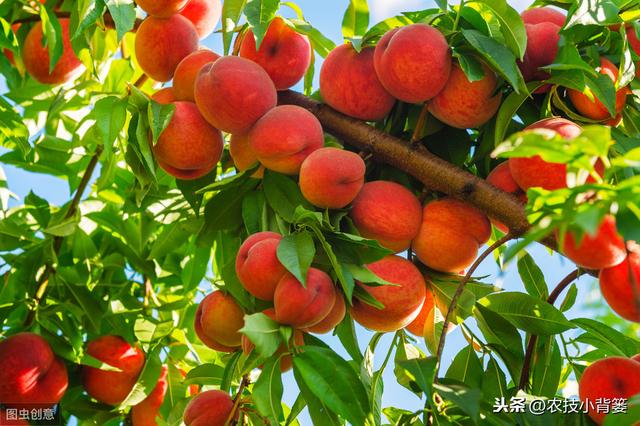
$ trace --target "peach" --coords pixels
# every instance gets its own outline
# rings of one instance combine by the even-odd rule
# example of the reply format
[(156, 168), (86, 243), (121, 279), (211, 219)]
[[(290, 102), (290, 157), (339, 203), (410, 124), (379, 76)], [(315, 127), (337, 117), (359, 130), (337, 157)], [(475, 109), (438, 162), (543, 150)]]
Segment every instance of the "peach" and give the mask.
[(152, 95), (151, 99), (161, 104), (168, 104), (173, 103), (177, 100), (175, 96), (174, 91), (172, 87), (166, 87), (159, 90)]
[(380, 120), (387, 116), (393, 107), (395, 100), (381, 84), (375, 72), (373, 59), (374, 53), (374, 47), (365, 47), (359, 53), (349, 44), (344, 44), (333, 49), (323, 62), (320, 73), (320, 93), (324, 101), (334, 109), (346, 115), (366, 121), (375, 121)]
[(179, 63), (175, 71), (173, 79), (173, 89), (177, 100), (195, 102), (194, 90), (196, 78), (201, 69), (207, 64), (215, 62), (220, 56), (208, 49), (200, 49), (190, 54)]
[(547, 22), (555, 24), (559, 27), (563, 27), (565, 23), (566, 18), (564, 14), (557, 10), (553, 9), (549, 7), (538, 7), (523, 11), (521, 14), (522, 19), (525, 24), (535, 25)]
[(422, 337), (425, 335), (425, 325), (430, 313), (433, 311), (434, 303), (434, 299), (433, 294), (431, 290), (427, 289), (425, 293), (425, 299), (421, 309), (415, 319), (405, 327), (408, 331), (417, 336)]
[(131, 410), (131, 418), (132, 426), (157, 426), (156, 417), (158, 417), (168, 386), (167, 377), (168, 369), (167, 365), (163, 365), (159, 379), (157, 384), (148, 396), (142, 401), (134, 406)]
[(52, 71), (50, 71), (50, 57), (48, 51), (48, 46), (43, 46), (43, 31), (41, 22), (37, 22), (29, 32), (24, 42), (22, 53), (22, 58), (26, 69), (30, 76), (39, 82), (45, 84), (61, 84), (71, 81), (81, 73), (82, 68), (82, 64), (73, 50), (70, 39), (69, 30), (69, 19), (65, 18), (59, 19), (62, 31), (63, 52), (57, 63)]
[(599, 425), (603, 424), (606, 413), (601, 410), (596, 409), (597, 400), (605, 401), (619, 398), (626, 399), (640, 393), (640, 364), (633, 360), (621, 357), (609, 357), (599, 360), (588, 366), (584, 371), (579, 381), (579, 397), (587, 406), (589, 416)]
[(395, 285), (370, 286), (357, 282), (359, 286), (382, 304), (384, 308), (380, 309), (367, 304), (354, 297), (351, 313), (353, 319), (368, 329), (380, 332), (396, 331), (410, 324), (418, 315), (424, 303), (426, 295), (426, 283), (421, 273), (413, 263), (396, 255), (389, 255), (380, 260), (367, 265), (368, 269), (379, 277)]
[(117, 405), (124, 401), (135, 385), (145, 363), (145, 354), (140, 348), (133, 346), (121, 337), (112, 335), (106, 335), (93, 340), (88, 343), (86, 352), (94, 358), (122, 371), (109, 371), (87, 366), (83, 366), (82, 374), (84, 387), (89, 395), (100, 402), (111, 405)]
[(0, 364), (2, 368), (0, 372), (0, 404), (9, 407), (24, 409), (45, 405), (52, 406), (60, 401), (68, 386), (68, 378), (65, 364), (56, 357), (47, 341), (39, 335), (27, 332), (23, 332), (11, 336), (0, 343)]
[(276, 233), (266, 231), (253, 234), (246, 239), (241, 246), (237, 255), (235, 265), (236, 273), (243, 287), (254, 296), (261, 300), (272, 301), (274, 297), (275, 290), (281, 278), (285, 275), (286, 271), (285, 267), (281, 264), (277, 257), (277, 249), (282, 236)]
[(167, 18), (181, 11), (190, 0), (136, 0), (137, 5), (147, 13), (148, 15), (161, 18)]
[(222, 10), (222, 5), (220, 0), (189, 0), (187, 4), (180, 12), (180, 14), (190, 20), (194, 25), (200, 38), (204, 38), (208, 36), (214, 31), (215, 27), (220, 19)]
[(179, 63), (190, 54), (198, 49), (198, 35), (191, 21), (178, 14), (165, 18), (147, 17), (137, 30), (135, 40), (135, 51), (138, 62), (142, 70), (152, 79), (161, 82), (165, 82), (171, 80)]
[(487, 242), (491, 234), (491, 227), (488, 218), (480, 211), (468, 203), (451, 198), (445, 198), (427, 203), (423, 209), (422, 224), (417, 237), (413, 240), (412, 247), (419, 260), (430, 268), (438, 271), (456, 273), (470, 266), (477, 256), (479, 247)]
[(502, 97), (501, 93), (496, 93), (497, 81), (496, 76), (490, 68), (483, 64), (484, 77), (480, 80), (471, 82), (457, 63), (452, 68), (449, 78), (445, 86), (429, 103), (429, 112), (443, 123), (453, 127), (463, 129), (480, 127), (492, 118), (498, 110)]
[(335, 303), (336, 295), (336, 290), (332, 281), (328, 274), (316, 268), (308, 268), (305, 287), (290, 273), (285, 274), (279, 282), (274, 293), (274, 305), (276, 321), (280, 323), (299, 328), (308, 328), (320, 323), (331, 311)]
[(277, 17), (272, 20), (258, 49), (256, 49), (256, 41), (252, 30), (248, 30), (242, 40), (239, 51), (240, 56), (251, 60), (262, 66), (272, 79), (277, 90), (284, 90), (290, 88), (302, 79), (310, 65), (311, 57), (311, 46), (307, 37), (297, 32), (286, 24), (282, 18)]
[(627, 26), (625, 31), (627, 36), (628, 42), (632, 50), (638, 55), (640, 55), (640, 40), (639, 40), (636, 32), (634, 26), (630, 25), (631, 26)]
[(285, 174), (294, 175), (299, 172), (302, 162), (314, 151), (322, 147), (324, 143), (324, 136), (322, 126), (316, 117), (309, 111), (301, 107), (293, 105), (282, 105), (272, 109), (256, 122), (249, 132), (249, 142), (259, 161), (268, 169)]
[(277, 100), (277, 93), (274, 85), (266, 71), (251, 60), (234, 56), (227, 56), (219, 59), (212, 64), (206, 65), (200, 72), (196, 80), (194, 93), (197, 105), (204, 117), (215, 127), (223, 131), (231, 133), (244, 133), (267, 112), (276, 106)]
[[(229, 153), (237, 170), (241, 172), (246, 170), (258, 163), (258, 159), (250, 144), (249, 137), (249, 133), (231, 135), (229, 143)], [(260, 166), (252, 176), (258, 178), (262, 178), (264, 174), (264, 167)]]
[[(526, 194), (518, 185), (512, 175), (509, 164), (509, 160), (508, 160), (501, 163), (492, 170), (485, 180), (492, 185), (508, 193), (512, 194), (524, 203), (527, 203), (527, 198)], [(508, 227), (493, 218), (490, 218), (492, 224), (504, 233), (508, 233)]]
[(363, 237), (377, 240), (383, 246), (395, 252), (405, 251), (410, 245), (411, 240), (418, 234), (422, 216), (420, 201), (414, 194), (402, 185), (388, 181), (374, 181), (365, 183), (362, 189), (353, 202), (350, 214), (355, 226)]
[[(561, 189), (567, 187), (566, 177), (567, 173), (566, 164), (545, 162), (540, 156), (523, 158), (510, 158), (509, 165), (512, 176), (521, 188), (525, 191), (532, 187), (540, 187), (549, 190)], [(541, 129), (545, 129), (550, 130), (567, 139), (572, 139), (578, 136), (581, 132), (580, 126), (568, 120), (558, 117), (552, 117), (533, 123), (524, 130)]]
[[(623, 262), (616, 266), (604, 269), (600, 271), (600, 288), (604, 298), (613, 311), (622, 317), (630, 321), (640, 322), (639, 293), (640, 295), (640, 251), (636, 246), (634, 250), (629, 252), (627, 258)], [(631, 279), (633, 273), (633, 279)]]
[(309, 333), (326, 334), (333, 330), (337, 325), (341, 323), (345, 316), (346, 312), (346, 307), (344, 299), (341, 294), (337, 294), (334, 306), (326, 317), (318, 323), (304, 330)]
[(156, 159), (161, 167), (170, 174), (180, 179), (194, 179), (204, 176), (214, 168), (221, 157), (224, 143), (220, 131), (211, 126), (202, 116), (193, 102), (175, 102), (175, 111), (168, 125), (160, 135), (156, 144), (153, 149)]
[(632, 357), (630, 358), (635, 361), (640, 362), (640, 354), (637, 354)]
[[(288, 351), (289, 351), (287, 345), (283, 343), (276, 351), (273, 356), (280, 356), (280, 368), (281, 372), (286, 372), (292, 368), (292, 358)], [(291, 343), (294, 346), (300, 346), (304, 345), (304, 333), (298, 329), (294, 329)], [(242, 336), (242, 349), (244, 354), (248, 355), (254, 350), (255, 346), (244, 333)], [(270, 318), (275, 321), (275, 310), (272, 308), (268, 308), (262, 312)]]
[(244, 313), (232, 296), (219, 291), (215, 291), (205, 297), (200, 303), (196, 312), (194, 329), (202, 342), (213, 349), (225, 352), (232, 352), (241, 346), (241, 335), (239, 331), (244, 325)]
[[(586, 94), (570, 88), (567, 92), (570, 99), (577, 111), (585, 117), (595, 120), (606, 120), (611, 119), (618, 115), (624, 107), (626, 101), (626, 97), (631, 91), (626, 87), (616, 89), (615, 113), (613, 117), (601, 101), (594, 97), (594, 100), (589, 99)], [(618, 68), (606, 58), (602, 57), (600, 63), (599, 73), (608, 76), (614, 84), (618, 81)], [(591, 89), (584, 89), (589, 92)]]
[(603, 220), (594, 234), (592, 235), (585, 233), (579, 242), (571, 231), (565, 233), (562, 249), (562, 253), (579, 266), (588, 269), (600, 269), (609, 268), (618, 265), (623, 262), (626, 256), (625, 242), (622, 237), (618, 234), (614, 216), (608, 215)]
[[(219, 390), (210, 390), (201, 393), (192, 398), (184, 410), (183, 420), (186, 426), (225, 426), (234, 409), (234, 402), (228, 394)], [(235, 413), (236, 418), (238, 413)]]
[(380, 81), (390, 94), (404, 102), (413, 103), (419, 103), (427, 101), (436, 96), (444, 87), (449, 77), (451, 66), (451, 56), (447, 42), (443, 35), (436, 29), (426, 24), (418, 23), (398, 29), (394, 29), (386, 33), (377, 44), (374, 54), (374, 64), (376, 73)]
[(310, 154), (303, 162), (300, 170), (299, 183), (302, 194), (311, 204), (321, 208), (338, 209), (343, 208), (353, 201), (363, 187), (366, 167), (364, 162), (360, 156), (352, 152), (332, 147), (318, 149)]

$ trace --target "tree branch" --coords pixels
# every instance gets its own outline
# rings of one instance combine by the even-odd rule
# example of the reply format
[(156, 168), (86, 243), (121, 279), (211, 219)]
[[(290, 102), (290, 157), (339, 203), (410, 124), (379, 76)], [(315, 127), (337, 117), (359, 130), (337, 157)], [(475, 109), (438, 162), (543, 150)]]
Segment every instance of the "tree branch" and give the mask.
[(463, 292), (465, 287), (473, 274), (485, 258), (498, 248), (513, 238), (512, 234), (508, 233), (494, 243), (482, 252), (474, 262), (458, 285), (445, 315), (442, 332), (438, 344), (436, 355), (436, 369), (434, 381), (437, 382), (438, 378), (438, 372), (440, 365), (440, 360), (444, 349), (448, 327), (451, 321), (451, 317)]
[[(529, 380), (531, 364), (537, 341), (538, 335), (531, 335), (528, 342), (523, 363), (518, 389), (523, 390), (526, 386)], [(553, 290), (547, 299), (547, 303), (554, 305), (561, 293), (574, 281), (582, 274), (581, 269), (576, 269), (563, 278)]]
[(225, 425), (231, 425), (236, 423), (235, 418), (238, 413), (239, 406), (242, 399), (242, 394), (244, 390), (250, 383), (248, 374), (245, 374), (242, 378), (233, 401), (235, 402), (229, 416), (226, 420)]
[[(66, 213), (63, 218), (63, 221), (69, 219), (75, 215), (78, 209), (79, 204), (86, 189), (90, 181), (103, 149), (102, 145), (98, 145), (92, 157), (82, 178)], [(49, 278), (54, 269), (52, 265), (49, 263), (45, 265), (45, 269), (37, 282), (37, 288), (34, 299), (35, 305), (32, 310), (28, 313), (24, 323), (24, 327), (29, 327), (34, 321), (36, 312), (39, 306), (44, 300), (44, 296), (49, 283)], [(57, 235), (53, 240), (53, 250), (56, 256), (58, 256), (62, 247), (63, 237)]]

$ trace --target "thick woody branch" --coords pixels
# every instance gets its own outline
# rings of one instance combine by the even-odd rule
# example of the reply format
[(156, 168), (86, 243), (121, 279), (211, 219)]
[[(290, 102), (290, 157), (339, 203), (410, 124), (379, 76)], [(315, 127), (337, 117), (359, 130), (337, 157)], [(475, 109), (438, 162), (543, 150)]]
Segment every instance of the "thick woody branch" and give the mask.
[[(491, 217), (500, 221), (509, 227), (512, 235), (517, 236), (524, 234), (530, 227), (523, 205), (517, 198), (494, 187), (482, 179), (463, 170), (430, 153), (424, 146), (394, 137), (363, 122), (346, 116), (325, 105), (293, 91), (279, 92), (279, 103), (298, 105), (312, 112), (319, 120), (326, 131), (359, 150), (368, 151), (377, 159), (404, 171), (421, 181), (428, 188), (471, 203)], [(553, 241), (546, 241), (550, 246), (554, 247)]]

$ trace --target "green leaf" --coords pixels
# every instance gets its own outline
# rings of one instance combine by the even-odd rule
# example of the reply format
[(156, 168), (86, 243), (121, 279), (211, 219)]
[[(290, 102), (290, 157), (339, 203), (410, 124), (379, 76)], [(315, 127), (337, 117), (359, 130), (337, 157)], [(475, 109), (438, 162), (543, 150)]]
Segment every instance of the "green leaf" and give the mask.
[(427, 358), (416, 358), (398, 361), (398, 365), (408, 372), (413, 380), (426, 395), (430, 396), (435, 376), (437, 361), (435, 357), (429, 357)]
[(254, 403), (261, 415), (269, 419), (276, 424), (280, 424), (284, 416), (283, 413), (281, 403), (283, 392), (283, 387), (280, 366), (280, 358), (275, 356), (267, 361), (262, 368), (262, 372), (253, 387), (252, 395)]
[(479, 304), (498, 314), (515, 326), (521, 329), (534, 334), (543, 336), (561, 333), (575, 327), (572, 323), (568, 321), (562, 313), (550, 304), (523, 293), (513, 292), (503, 292), (489, 295), (479, 301)]
[(506, 0), (476, 0), (472, 3), (480, 3), (489, 8), (500, 24), (500, 30), (505, 40), (507, 46), (517, 58), (522, 59), (526, 50), (527, 40), (525, 28), (523, 21), (518, 12), (508, 4)]
[(244, 12), (248, 22), (251, 26), (256, 40), (256, 49), (259, 48), (266, 32), (269, 24), (273, 20), (280, 6), (280, 0), (248, 0)]
[(147, 354), (146, 362), (143, 369), (138, 378), (136, 383), (126, 398), (118, 407), (121, 409), (130, 406), (136, 405), (145, 399), (152, 391), (156, 386), (161, 373), (162, 364), (157, 350), (155, 350)]
[(512, 93), (504, 99), (496, 115), (494, 137), (494, 146), (497, 146), (505, 140), (506, 134), (513, 117), (515, 117), (518, 111), (525, 101), (530, 97), (530, 93), (535, 92), (543, 83), (532, 82), (527, 84), (527, 91), (517, 92)]
[(78, 217), (74, 216), (51, 225), (42, 231), (50, 235), (61, 237), (69, 236), (73, 234), (77, 228), (78, 222)]
[(518, 260), (517, 265), (519, 274), (528, 293), (533, 296), (542, 300), (546, 300), (548, 296), (548, 287), (541, 270), (532, 257), (532, 256), (525, 252)]
[(312, 209), (312, 207), (303, 197), (297, 184), (290, 178), (284, 175), (265, 170), (263, 181), (264, 192), (268, 203), (274, 211), (286, 221), (290, 223), (294, 222), (296, 207), (301, 206), (305, 208)]
[(219, 385), (221, 381), (224, 372), (224, 368), (219, 365), (208, 363), (206, 364), (198, 365), (189, 371), (184, 379), (184, 383), (187, 385), (195, 384), (208, 385)]
[(151, 343), (167, 336), (174, 330), (174, 324), (172, 320), (161, 321), (151, 318), (139, 318), (135, 321), (134, 328), (134, 332), (137, 340), (143, 343)]
[(132, 0), (105, 0), (108, 9), (115, 23), (118, 43), (120, 42), (126, 33), (133, 30), (136, 18), (135, 5)]
[(102, 140), (102, 144), (109, 147), (114, 143), (125, 125), (127, 114), (127, 101), (114, 96), (108, 96), (97, 101), (93, 110), (96, 121), (96, 127)]
[(152, 100), (148, 104), (148, 111), (147, 109), (149, 125), (151, 129), (153, 137), (152, 140), (154, 146), (157, 142), (159, 137), (169, 124), (176, 108), (174, 104), (160, 104)]
[(554, 337), (540, 341), (537, 346), (531, 376), (532, 381), (531, 390), (531, 395), (541, 396), (551, 398), (555, 396), (560, 382), (562, 371), (562, 359), (559, 347)]
[(464, 383), (471, 388), (477, 388), (481, 386), (483, 374), (483, 370), (482, 365), (474, 350), (472, 345), (468, 345), (457, 354), (447, 371), (446, 378), (456, 380)]
[(509, 49), (493, 39), (484, 35), (478, 31), (463, 29), (462, 34), (469, 43), (482, 58), (499, 74), (513, 86), (514, 90), (518, 93), (522, 92), (527, 93), (527, 88), (523, 78), (516, 64), (516, 57)]
[(355, 425), (364, 425), (370, 413), (370, 405), (366, 390), (355, 371), (347, 362), (330, 349), (313, 346), (305, 346), (301, 353), (294, 355), (293, 360), (294, 372), (316, 397), (322, 400), (330, 410), (343, 417), (349, 422)]
[(506, 377), (495, 359), (492, 356), (487, 363), (487, 367), (482, 379), (482, 392), (485, 400), (493, 401), (497, 398), (506, 397), (508, 391), (507, 386)]
[(244, 199), (242, 205), (242, 216), (245, 227), (249, 235), (262, 231), (262, 218), (266, 208), (266, 201), (264, 193), (260, 188), (258, 190), (248, 193)]
[(289, 21), (293, 24), (296, 30), (300, 33), (308, 36), (313, 48), (321, 57), (325, 58), (336, 46), (332, 40), (323, 35), (320, 31), (304, 20), (298, 19), (290, 19)]
[(345, 39), (348, 39), (364, 35), (367, 31), (369, 23), (369, 12), (367, 2), (366, 0), (350, 0), (349, 5), (343, 17), (342, 24), (342, 34)]
[(565, 296), (559, 308), (561, 312), (565, 312), (572, 308), (575, 304), (578, 292), (577, 286), (574, 282), (570, 287)]
[(315, 255), (315, 246), (311, 232), (307, 231), (303, 231), (285, 236), (280, 242), (277, 249), (277, 256), (283, 266), (297, 278), (305, 288), (306, 286), (306, 279), (308, 270), (312, 263)]
[(354, 324), (354, 322), (347, 311), (343, 320), (335, 329), (335, 333), (345, 349), (355, 362), (361, 363), (363, 356), (360, 350)]
[(258, 353), (263, 357), (267, 358), (273, 355), (282, 343), (282, 338), (280, 332), (280, 325), (269, 317), (262, 313), (258, 313), (251, 315), (245, 315), (244, 327), (239, 331), (246, 335), (255, 346)]
[(40, 7), (40, 19), (42, 24), (43, 38), (46, 42), (46, 45), (48, 49), (49, 59), (49, 72), (51, 73), (62, 55), (63, 51), (62, 30), (59, 20), (54, 13), (49, 14), (46, 7)]
[(306, 401), (310, 417), (311, 417), (313, 426), (341, 426), (344, 424), (330, 408), (326, 404), (323, 400), (312, 392), (309, 386), (307, 386), (300, 373), (294, 368), (294, 376), (301, 393)]
[(599, 321), (587, 318), (578, 318), (571, 321), (582, 329), (586, 331), (586, 335), (589, 339), (590, 343), (594, 346), (607, 351), (610, 355), (630, 357), (640, 353), (640, 342), (627, 336), (613, 328)]
[[(70, 283), (64, 280), (64, 283), (77, 304), (82, 310), (87, 320), (87, 323), (93, 332), (99, 332), (102, 317), (104, 313), (104, 310), (100, 304), (89, 290), (85, 286)], [(59, 275), (56, 275), (56, 280), (60, 279)]]
[(151, 260), (162, 258), (184, 244), (200, 227), (200, 221), (191, 219), (173, 223), (166, 225), (153, 244), (147, 258)]
[(450, 385), (434, 384), (433, 386), (444, 399), (452, 402), (460, 409), (468, 414), (477, 425), (478, 423), (480, 412), (480, 407), (481, 393), (479, 389), (474, 388), (472, 389), (456, 385)]
[(222, 16), (221, 21), (222, 25), (224, 54), (227, 55), (229, 52), (234, 31), (241, 17), (246, 4), (248, 0), (225, 0), (222, 5)]
[(23, 157), (29, 152), (31, 148), (28, 140), (29, 136), (29, 132), (21, 116), (16, 111), (11, 104), (6, 101), (4, 97), (0, 97), (0, 145), (9, 149), (13, 149), (18, 148)]

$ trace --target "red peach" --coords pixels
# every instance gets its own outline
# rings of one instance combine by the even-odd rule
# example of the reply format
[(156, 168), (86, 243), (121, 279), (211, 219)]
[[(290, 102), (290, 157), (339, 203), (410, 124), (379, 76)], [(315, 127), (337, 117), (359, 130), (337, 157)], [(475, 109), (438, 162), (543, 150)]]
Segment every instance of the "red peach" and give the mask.
[(547, 22), (555, 24), (559, 27), (563, 27), (565, 23), (566, 18), (564, 14), (556, 10), (549, 7), (539, 7), (535, 8), (529, 9), (521, 13), (521, 16), (525, 24), (537, 25), (538, 24)]
[(142, 23), (136, 32), (135, 45), (135, 51), (138, 62), (143, 71), (154, 80), (164, 82), (171, 80), (179, 63), (190, 54), (198, 49), (198, 35), (191, 21), (178, 14), (165, 18), (147, 17)]
[(380, 332), (396, 331), (410, 324), (418, 315), (424, 303), (426, 295), (426, 283), (421, 273), (413, 263), (396, 255), (390, 255), (367, 266), (375, 275), (395, 285), (370, 286), (357, 282), (359, 286), (382, 304), (384, 308), (380, 309), (367, 304), (355, 298), (351, 310), (351, 314), (355, 321), (372, 330)]
[[(524, 203), (527, 203), (527, 198), (526, 194), (518, 185), (512, 175), (509, 164), (509, 160), (508, 160), (501, 163), (493, 169), (485, 180), (492, 185), (508, 193), (511, 193)], [(504, 233), (508, 233), (508, 227), (493, 218), (490, 217), (491, 223)]]
[(147, 13), (148, 15), (161, 18), (167, 18), (177, 13), (185, 7), (189, 0), (136, 0), (137, 5)]
[(228, 394), (219, 390), (210, 390), (201, 393), (192, 398), (184, 410), (183, 420), (186, 426), (225, 426), (234, 409), (234, 402)]
[[(629, 90), (627, 87), (617, 88), (616, 94), (615, 111), (613, 117), (602, 102), (594, 96), (594, 100), (589, 99), (588, 96), (581, 92), (573, 89), (568, 89), (568, 95), (576, 110), (585, 117), (595, 120), (602, 120), (611, 119), (621, 112), (624, 107)], [(602, 57), (600, 63), (599, 73), (608, 76), (614, 84), (617, 82), (618, 74), (618, 70), (616, 66), (606, 58)], [(590, 92), (590, 88), (585, 90)]]
[(632, 50), (638, 55), (640, 55), (640, 40), (639, 40), (634, 27), (630, 25), (626, 27), (626, 33), (628, 41), (629, 44)]
[(200, 340), (208, 346), (215, 350), (226, 352), (232, 352), (239, 348), (241, 344), (241, 335), (239, 331), (244, 325), (244, 313), (233, 297), (220, 291), (215, 291), (205, 297), (200, 303), (196, 312), (194, 329)]
[(41, 22), (36, 23), (29, 32), (24, 42), (22, 53), (22, 58), (27, 72), (36, 80), (44, 84), (60, 84), (68, 82), (74, 79), (81, 71), (82, 64), (75, 54), (71, 44), (69, 32), (69, 19), (65, 18), (59, 20), (62, 31), (63, 52), (51, 73), (50, 70), (50, 57), (48, 51), (48, 46), (43, 46), (43, 31)]
[[(229, 153), (233, 161), (235, 166), (238, 171), (244, 171), (258, 163), (258, 159), (250, 144), (249, 137), (249, 133), (231, 135), (229, 143)], [(260, 166), (252, 176), (258, 178), (262, 178), (264, 174), (264, 167)]]
[(322, 126), (316, 117), (309, 111), (301, 107), (293, 105), (282, 105), (272, 109), (256, 122), (249, 132), (249, 142), (259, 161), (266, 168), (284, 174), (294, 175), (299, 172), (302, 162), (314, 151), (322, 147), (324, 143), (324, 136)]
[(360, 156), (352, 152), (332, 147), (317, 149), (304, 160), (300, 169), (299, 185), (303, 196), (312, 204), (321, 208), (338, 209), (343, 208), (353, 201), (358, 194), (364, 184), (365, 164)]
[(434, 303), (434, 299), (433, 294), (431, 290), (427, 289), (425, 295), (425, 300), (418, 314), (414, 320), (405, 327), (408, 331), (417, 336), (422, 337), (425, 335), (425, 325), (430, 313), (433, 311)]
[(87, 354), (106, 364), (121, 370), (117, 371), (102, 370), (94, 367), (84, 366), (82, 371), (84, 388), (89, 395), (100, 402), (111, 405), (118, 405), (127, 397), (136, 383), (139, 375), (145, 363), (145, 355), (141, 349), (130, 344), (120, 336), (106, 335), (89, 342), (87, 346)]
[(189, 0), (186, 6), (182, 10), (180, 14), (190, 20), (194, 25), (200, 38), (204, 38), (208, 36), (214, 31), (215, 27), (220, 19), (222, 10), (222, 5), (220, 0)]
[(451, 56), (447, 42), (443, 35), (436, 29), (426, 24), (418, 23), (398, 29), (394, 29), (386, 33), (377, 44), (374, 55), (374, 64), (377, 76), (387, 91), (395, 97), (405, 102), (416, 103), (424, 102), (433, 98), (443, 89), (449, 77), (451, 66)]
[(324, 272), (315, 268), (309, 268), (306, 279), (306, 287), (290, 273), (285, 274), (276, 287), (274, 298), (274, 308), (277, 322), (299, 328), (306, 328), (314, 326), (323, 320), (331, 311), (335, 303), (336, 291), (331, 278)]
[(0, 425), (7, 426), (29, 426), (29, 423), (27, 421), (20, 419), (18, 413), (14, 412), (10, 414), (4, 409), (0, 409)]
[(501, 93), (496, 93), (497, 81), (496, 77), (492, 70), (483, 63), (484, 76), (481, 80), (470, 82), (459, 65), (454, 65), (452, 69), (448, 80), (445, 86), (429, 103), (429, 112), (439, 120), (452, 127), (463, 129), (480, 127), (492, 118), (498, 110), (502, 97)]
[(381, 84), (375, 72), (373, 59), (374, 53), (374, 47), (365, 47), (359, 53), (349, 44), (344, 44), (333, 49), (323, 62), (320, 73), (320, 93), (324, 101), (335, 110), (352, 117), (367, 121), (375, 121), (380, 120), (387, 116), (393, 107), (395, 100)]
[(364, 184), (363, 188), (353, 202), (350, 214), (355, 226), (363, 237), (377, 240), (383, 246), (397, 252), (405, 251), (410, 245), (411, 240), (418, 234), (422, 217), (420, 201), (411, 191), (399, 184), (387, 181), (372, 181)]
[(623, 262), (626, 256), (625, 244), (623, 239), (617, 232), (615, 217), (608, 215), (603, 220), (594, 234), (592, 235), (585, 233), (579, 243), (571, 230), (565, 234), (562, 249), (563, 254), (579, 266), (589, 269), (600, 269), (609, 268), (618, 265)]
[(603, 423), (606, 412), (596, 409), (596, 404), (598, 399), (610, 401), (617, 398), (627, 399), (639, 393), (640, 393), (640, 364), (633, 360), (621, 357), (608, 357), (597, 361), (587, 367), (584, 371), (579, 381), (579, 392), (580, 400), (589, 405), (587, 408), (589, 416), (599, 425)]
[(200, 72), (196, 80), (195, 91), (196, 104), (205, 118), (215, 127), (223, 131), (231, 133), (244, 133), (267, 112), (276, 106), (277, 100), (277, 95), (275, 87), (268, 74), (257, 64), (247, 59), (234, 56), (227, 56), (219, 59), (212, 64), (206, 65)]
[(326, 317), (318, 323), (304, 330), (309, 333), (324, 334), (333, 330), (337, 325), (341, 323), (345, 316), (346, 312), (346, 307), (344, 299), (342, 295), (336, 293), (336, 298), (334, 306)]
[[(603, 296), (612, 310), (622, 317), (630, 321), (640, 322), (639, 293), (640, 295), (640, 251), (636, 245), (633, 251), (629, 251), (627, 258), (623, 262), (616, 266), (604, 269), (600, 271), (600, 288)], [(631, 278), (633, 273), (633, 281)]]
[(240, 56), (251, 60), (262, 66), (272, 79), (277, 90), (285, 90), (299, 82), (305, 74), (310, 64), (311, 58), (311, 48), (308, 38), (288, 26), (282, 18), (276, 17), (270, 23), (259, 49), (256, 50), (256, 41), (252, 30), (247, 31), (242, 40), (239, 51)]
[(480, 211), (468, 203), (451, 198), (445, 198), (427, 203), (423, 209), (422, 222), (419, 233), (412, 243), (412, 247), (419, 260), (429, 267), (438, 271), (455, 273), (468, 267), (476, 258), (479, 247), (487, 242), (491, 234), (491, 227), (488, 218)]
[(194, 89), (196, 79), (201, 69), (207, 64), (215, 62), (220, 56), (208, 49), (201, 49), (192, 53), (183, 59), (177, 66), (173, 79), (173, 88), (175, 95), (178, 100), (195, 102)]
[(48, 342), (35, 333), (23, 332), (11, 336), (0, 343), (0, 363), (3, 367), (0, 371), (0, 404), (9, 407), (27, 409), (44, 405), (53, 406), (60, 401), (68, 386), (68, 378), (65, 364), (56, 358)]
[[(510, 158), (509, 165), (512, 176), (521, 188), (525, 191), (532, 187), (540, 187), (549, 190), (553, 190), (567, 187), (566, 179), (567, 169), (565, 164), (545, 162), (540, 156), (523, 158)], [(538, 129), (548, 129), (567, 139), (571, 139), (577, 137), (581, 132), (580, 126), (568, 120), (558, 117), (553, 117), (538, 121), (527, 127), (525, 130)]]
[(193, 102), (175, 102), (175, 111), (168, 125), (160, 135), (156, 144), (153, 149), (156, 159), (162, 168), (170, 174), (181, 179), (194, 179), (204, 176), (214, 168), (221, 157), (224, 143), (220, 132), (209, 124), (202, 116)]
[(151, 99), (161, 104), (169, 104), (173, 103), (177, 100), (175, 96), (174, 91), (172, 87), (166, 87), (159, 90), (152, 95)]
[(281, 279), (287, 271), (277, 258), (277, 249), (282, 236), (273, 232), (258, 232), (248, 237), (241, 246), (237, 255), (235, 266), (237, 276), (244, 288), (250, 293), (259, 299), (269, 301), (273, 300), (276, 287)]

